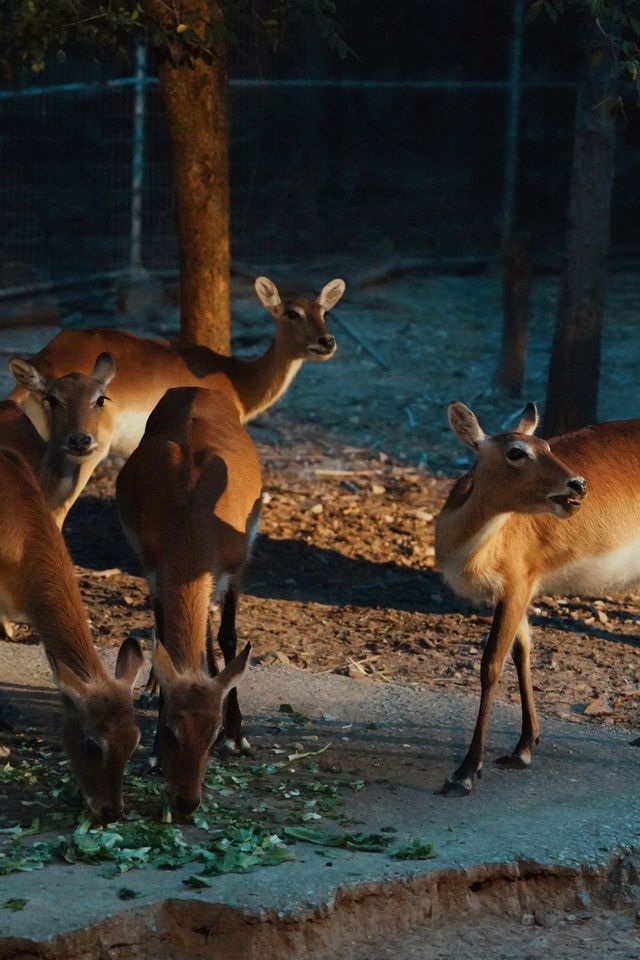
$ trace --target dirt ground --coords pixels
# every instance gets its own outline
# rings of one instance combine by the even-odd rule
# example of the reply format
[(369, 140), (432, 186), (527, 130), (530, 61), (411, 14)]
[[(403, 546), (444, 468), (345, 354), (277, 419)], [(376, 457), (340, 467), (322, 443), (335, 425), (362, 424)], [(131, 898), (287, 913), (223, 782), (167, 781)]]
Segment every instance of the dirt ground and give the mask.
[[(345, 672), (360, 680), (399, 678), (438, 689), (477, 690), (482, 643), (488, 631), (490, 611), (474, 608), (452, 594), (434, 569), (433, 522), (452, 481), (471, 461), (446, 424), (446, 402), (459, 398), (474, 406), (487, 430), (496, 430), (518, 405), (492, 396), (489, 390), (498, 348), (501, 296), (498, 274), (461, 277), (368, 276), (361, 270), (330, 325), (339, 342), (338, 356), (328, 364), (306, 364), (284, 400), (250, 426), (262, 457), (267, 504), (239, 615), (240, 637), (250, 639), (259, 662), (284, 661), (314, 670)], [(534, 685), (541, 710), (580, 723), (617, 723), (640, 727), (640, 596), (634, 592), (619, 598), (540, 597), (532, 608)], [(115, 645), (131, 630), (148, 637), (151, 619), (145, 586), (119, 527), (112, 496), (118, 465), (109, 460), (100, 467), (64, 527), (99, 644)], [(611, 278), (601, 389), (601, 419), (635, 415), (640, 408), (640, 382), (636, 375), (635, 340), (640, 277), (621, 270)], [(556, 299), (557, 278), (544, 276), (535, 283), (525, 398), (542, 403)], [(260, 351), (269, 322), (256, 302), (248, 279), (236, 281), (237, 331), (243, 352)], [(81, 320), (87, 324), (127, 322), (103, 301)], [(501, 689), (502, 698), (518, 700), (515, 672), (509, 664)], [(164, 331), (172, 319), (166, 310), (150, 322), (152, 330)]]
[[(446, 402), (457, 398), (475, 406), (487, 430), (496, 430), (515, 407), (488, 392), (496, 359), (500, 318), (500, 286), (497, 276), (483, 276), (399, 278), (353, 284), (332, 328), (339, 340), (339, 354), (330, 364), (307, 364), (282, 403), (251, 426), (263, 462), (266, 497), (263, 520), (239, 613), (239, 639), (250, 639), (258, 663), (282, 663), (350, 675), (356, 683), (385, 682), (393, 678), (437, 689), (479, 693), (480, 658), (492, 611), (474, 608), (450, 593), (434, 568), (433, 521), (453, 480), (470, 462), (446, 426)], [(599, 598), (541, 597), (532, 609), (534, 686), (541, 711), (580, 724), (621, 724), (633, 731), (640, 727), (640, 595)], [(119, 464), (111, 459), (100, 466), (64, 527), (99, 647), (115, 647), (129, 633), (148, 641), (152, 619), (145, 585), (119, 527), (112, 493)], [(503, 958), (550, 955), (572, 958), (588, 954), (614, 957), (640, 957), (634, 915), (593, 913), (589, 918), (549, 917), (524, 930), (516, 922), (481, 920), (440, 931), (419, 932), (402, 940), (402, 955), (408, 958), (490, 955)], [(635, 342), (640, 278), (628, 272), (612, 277), (601, 398), (601, 419), (638, 415), (640, 399)], [(544, 277), (536, 283), (526, 398), (542, 401), (555, 304), (556, 279)], [(242, 344), (255, 353), (266, 326), (245, 284), (239, 287)], [(398, 953), (398, 941), (353, 947), (345, 958), (380, 960)], [(515, 670), (508, 664), (499, 697), (517, 702)], [(19, 628), (16, 642), (29, 642), (29, 631)]]
[[(475, 960), (479, 957), (490, 957), (494, 960), (546, 960), (551, 957), (561, 960), (583, 960), (584, 956), (612, 960), (636, 960), (640, 955), (640, 939), (635, 913), (597, 910), (576, 911), (539, 911), (523, 914), (520, 920), (489, 916), (478, 916), (440, 926), (419, 927), (404, 935), (348, 945), (340, 955), (347, 960), (422, 960)], [(333, 956), (321, 955), (314, 960), (333, 960)]]

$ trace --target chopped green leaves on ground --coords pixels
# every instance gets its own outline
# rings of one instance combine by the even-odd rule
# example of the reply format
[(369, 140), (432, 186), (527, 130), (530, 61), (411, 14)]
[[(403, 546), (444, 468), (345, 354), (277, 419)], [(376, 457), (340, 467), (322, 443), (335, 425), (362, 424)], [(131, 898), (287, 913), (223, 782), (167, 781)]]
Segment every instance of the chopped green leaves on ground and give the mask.
[(27, 898), (12, 898), (5, 901), (2, 905), (3, 909), (9, 910), (15, 912), (23, 910), (28, 902), (29, 902)]
[(433, 844), (416, 839), (409, 843), (391, 852), (391, 857), (396, 860), (426, 860), (435, 858), (437, 855)]
[(352, 833), (337, 834), (306, 827), (285, 826), (283, 832), (286, 837), (293, 840), (329, 847), (342, 847), (363, 852), (383, 852), (390, 844), (389, 838), (378, 834)]
[[(343, 810), (346, 795), (365, 788), (364, 780), (337, 774), (333, 765), (321, 770), (330, 742), (307, 752), (300, 743), (275, 762), (247, 764), (246, 760), (233, 760), (222, 764), (213, 759), (207, 772), (201, 806), (188, 823), (175, 823), (167, 804), (164, 779), (156, 774), (142, 773), (144, 761), (132, 764), (124, 783), (126, 817), (107, 828), (97, 828), (85, 817), (75, 783), (63, 754), (45, 748), (40, 737), (23, 739), (10, 763), (0, 764), (0, 782), (12, 802), (0, 818), (0, 875), (37, 870), (50, 863), (94, 864), (100, 876), (112, 879), (148, 865), (170, 871), (192, 864), (197, 868), (183, 882), (191, 890), (204, 890), (213, 885), (217, 875), (248, 872), (263, 866), (275, 866), (295, 859), (295, 844), (305, 843), (320, 847), (316, 852), (329, 858), (349, 857), (354, 852), (386, 853), (397, 860), (425, 859), (435, 856), (432, 845), (417, 839), (394, 850), (388, 828), (375, 833), (337, 831), (334, 824), (351, 825)], [(293, 724), (313, 723), (288, 704), (281, 704), (279, 713)], [(124, 885), (113, 891), (122, 901), (142, 895)], [(4, 903), (4, 909), (22, 910), (23, 906), (18, 899)], [(16, 811), (30, 809), (30, 819), (24, 821)], [(333, 821), (331, 830), (322, 826)], [(301, 739), (319, 740), (315, 735)]]

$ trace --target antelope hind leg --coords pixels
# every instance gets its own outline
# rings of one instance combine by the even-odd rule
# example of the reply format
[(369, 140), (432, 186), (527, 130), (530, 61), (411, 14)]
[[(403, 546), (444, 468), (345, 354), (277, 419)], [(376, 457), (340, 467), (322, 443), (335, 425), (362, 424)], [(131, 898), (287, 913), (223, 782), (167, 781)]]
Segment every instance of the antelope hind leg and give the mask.
[(534, 749), (539, 742), (540, 727), (537, 715), (530, 668), (530, 658), (531, 642), (528, 621), (525, 616), (521, 623), (516, 636), (512, 652), (513, 659), (517, 670), (522, 710), (522, 724), (521, 735), (512, 753), (496, 759), (496, 763), (504, 767), (521, 770), (526, 769), (531, 765)]

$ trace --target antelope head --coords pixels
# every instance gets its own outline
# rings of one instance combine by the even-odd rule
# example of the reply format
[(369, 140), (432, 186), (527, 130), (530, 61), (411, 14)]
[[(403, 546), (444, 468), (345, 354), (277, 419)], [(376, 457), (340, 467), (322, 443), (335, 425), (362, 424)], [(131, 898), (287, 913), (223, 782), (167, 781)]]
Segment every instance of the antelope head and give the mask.
[(335, 337), (329, 332), (326, 321), (326, 315), (338, 302), (344, 294), (346, 283), (341, 279), (334, 279), (325, 285), (315, 300), (299, 297), (283, 300), (275, 284), (268, 277), (258, 277), (255, 282), (256, 293), (261, 303), (275, 317), (277, 328), (277, 338), (286, 345), (287, 352), (292, 359), (308, 359), (324, 361), (329, 359), (335, 354), (337, 347)]
[(448, 408), (449, 423), (454, 434), (477, 454), (478, 460), (475, 470), (476, 481), (483, 484), (502, 512), (517, 512), (530, 514), (551, 513), (562, 519), (568, 518), (579, 509), (587, 491), (586, 479), (577, 475), (555, 455), (546, 441), (534, 436), (539, 420), (535, 404), (529, 403), (523, 411), (519, 421), (512, 432), (489, 436), (484, 433), (475, 414), (462, 402), (454, 402)]
[(160, 713), (156, 745), (157, 759), (166, 777), (172, 806), (180, 813), (186, 815), (193, 813), (199, 805), (210, 752), (223, 726), (223, 708), (224, 698), (244, 674), (251, 648), (250, 643), (214, 678), (202, 671), (179, 671), (175, 666), (166, 648), (158, 641), (154, 654), (153, 668), (160, 685), (163, 701)]
[(63, 700), (64, 715), (62, 741), (83, 794), (93, 816), (103, 823), (116, 821), (123, 812), (122, 783), (125, 765), (139, 743), (140, 735), (134, 712), (132, 689), (144, 660), (138, 641), (130, 637), (122, 645), (118, 654), (114, 679), (104, 672), (100, 677), (86, 680), (80, 678), (67, 664), (48, 655), (56, 683)]
[(16, 382), (29, 391), (41, 409), (45, 426), (45, 434), (54, 449), (62, 451), (66, 458), (78, 463), (96, 455), (104, 456), (108, 451), (115, 427), (115, 413), (110, 407), (111, 401), (105, 392), (117, 372), (115, 362), (109, 353), (102, 353), (97, 359), (92, 372), (89, 376), (75, 372), (57, 379), (51, 379), (44, 376), (28, 361), (17, 356), (9, 360), (9, 368)]

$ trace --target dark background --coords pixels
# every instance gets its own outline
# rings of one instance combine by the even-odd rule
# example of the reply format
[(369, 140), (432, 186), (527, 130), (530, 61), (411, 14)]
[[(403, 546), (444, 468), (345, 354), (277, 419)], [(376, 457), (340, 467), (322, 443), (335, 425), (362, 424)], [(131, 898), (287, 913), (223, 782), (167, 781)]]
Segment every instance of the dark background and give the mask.
[[(265, 87), (232, 87), (232, 247), (236, 261), (257, 264), (348, 257), (364, 260), (495, 256), (500, 246), (506, 101), (506, 90), (322, 87)], [(91, 90), (0, 100), (0, 287), (124, 268), (128, 263), (132, 90)], [(509, 0), (402, 0), (345, 3), (339, 15), (353, 54), (341, 61), (308, 26), (279, 57), (248, 43), (235, 56), (232, 77), (329, 81), (503, 81), (509, 76), (512, 7)], [(515, 226), (530, 233), (534, 255), (541, 262), (555, 262), (562, 248), (570, 164), (577, 55), (573, 25), (566, 17), (553, 24), (543, 15), (524, 32), (522, 115)], [(147, 97), (144, 262), (152, 270), (176, 267), (167, 140), (157, 87), (149, 87)], [(640, 123), (632, 98), (619, 125), (618, 167), (613, 214), (614, 253), (636, 246), (640, 194)], [(26, 77), (23, 85), (98, 81), (132, 74), (130, 64), (96, 64), (79, 55), (39, 76)], [(525, 86), (567, 81), (565, 87)]]

